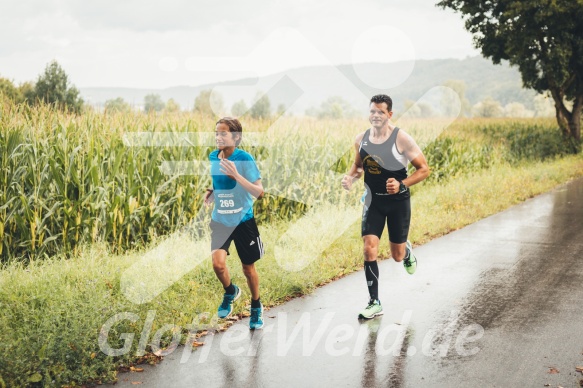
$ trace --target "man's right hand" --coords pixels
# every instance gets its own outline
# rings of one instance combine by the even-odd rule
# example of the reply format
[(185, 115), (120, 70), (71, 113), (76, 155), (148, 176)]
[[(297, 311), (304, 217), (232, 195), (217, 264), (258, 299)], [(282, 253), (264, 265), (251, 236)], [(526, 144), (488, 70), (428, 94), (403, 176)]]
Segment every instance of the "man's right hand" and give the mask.
[(348, 175), (345, 175), (343, 178), (341, 183), (343, 188), (348, 191), (350, 190), (354, 181), (354, 178)]

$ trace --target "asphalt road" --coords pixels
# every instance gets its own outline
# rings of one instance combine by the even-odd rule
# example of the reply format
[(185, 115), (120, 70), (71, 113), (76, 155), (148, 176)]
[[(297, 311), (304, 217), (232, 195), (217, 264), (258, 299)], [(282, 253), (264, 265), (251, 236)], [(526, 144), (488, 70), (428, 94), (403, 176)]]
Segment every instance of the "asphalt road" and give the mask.
[(583, 179), (575, 181), (414, 249), (419, 261), (417, 273), (409, 276), (401, 265), (389, 260), (380, 262), (380, 297), (386, 315), (367, 321), (358, 321), (357, 314), (366, 304), (368, 296), (363, 272), (354, 273), (319, 289), (314, 293), (265, 312), (266, 325), (263, 331), (249, 332), (247, 319), (236, 323), (226, 332), (205, 336), (204, 345), (191, 352), (180, 346), (159, 364), (143, 371), (119, 374), (117, 386), (164, 387), (357, 387), (578, 387), (583, 377), (575, 368), (583, 365)]

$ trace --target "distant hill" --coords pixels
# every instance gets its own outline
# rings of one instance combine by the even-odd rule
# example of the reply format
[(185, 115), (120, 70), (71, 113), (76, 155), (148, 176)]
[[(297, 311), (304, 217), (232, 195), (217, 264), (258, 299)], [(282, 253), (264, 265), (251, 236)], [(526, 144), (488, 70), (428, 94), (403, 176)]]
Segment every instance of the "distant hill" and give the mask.
[[(201, 90), (214, 88), (221, 93), (228, 109), (234, 102), (244, 99), (249, 107), (258, 91), (268, 92), (273, 110), (280, 104), (285, 104), (294, 113), (302, 113), (310, 107), (319, 106), (321, 102), (331, 96), (340, 96), (358, 109), (366, 110), (367, 99), (374, 94), (383, 93), (389, 94), (393, 99), (396, 110), (403, 109), (405, 100), (416, 100), (432, 87), (441, 85), (448, 80), (463, 80), (466, 84), (466, 97), (472, 105), (488, 97), (492, 97), (503, 105), (512, 102), (519, 102), (532, 110), (535, 91), (523, 89), (519, 71), (506, 64), (496, 65), (479, 56), (462, 59), (418, 60), (406, 81), (397, 86), (387, 89), (377, 89), (367, 85), (359, 78), (352, 65), (328, 66), (313, 66), (294, 69), (256, 79), (251, 78), (234, 81), (196, 86), (180, 86), (162, 89), (143, 89), (100, 87), (80, 88), (83, 98), (92, 105), (101, 106), (106, 100), (121, 97), (134, 106), (141, 106), (146, 95), (152, 93), (159, 94), (165, 101), (172, 98), (181, 105), (182, 109), (192, 109), (196, 97)], [(370, 77), (384, 84), (395, 74), (407, 66), (404, 61), (390, 64), (358, 64), (359, 75), (363, 70)]]

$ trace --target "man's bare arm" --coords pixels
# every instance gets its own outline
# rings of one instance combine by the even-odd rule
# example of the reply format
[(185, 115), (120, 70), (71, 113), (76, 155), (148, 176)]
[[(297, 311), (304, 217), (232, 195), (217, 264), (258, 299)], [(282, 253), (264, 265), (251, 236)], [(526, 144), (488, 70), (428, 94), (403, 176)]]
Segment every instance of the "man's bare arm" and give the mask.
[(350, 190), (354, 181), (358, 180), (363, 174), (363, 164), (360, 155), (360, 143), (364, 135), (364, 132), (356, 136), (354, 144), (355, 152), (355, 158), (353, 163), (349, 170), (342, 180), (342, 185), (345, 190)]
[(430, 173), (430, 170), (425, 157), (423, 153), (413, 138), (407, 133), (400, 130), (398, 140), (398, 147), (415, 168), (415, 172), (402, 181), (408, 187), (409, 187), (422, 181), (428, 177)]

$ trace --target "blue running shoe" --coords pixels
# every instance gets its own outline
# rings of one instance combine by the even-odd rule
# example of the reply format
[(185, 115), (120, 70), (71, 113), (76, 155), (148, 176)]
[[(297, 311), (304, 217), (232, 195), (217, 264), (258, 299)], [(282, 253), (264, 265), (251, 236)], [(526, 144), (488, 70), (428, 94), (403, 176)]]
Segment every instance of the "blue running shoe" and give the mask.
[(262, 305), (258, 308), (251, 308), (250, 311), (250, 329), (253, 330), (261, 329), (262, 328), (264, 324), (263, 317), (263, 307)]
[(218, 309), (218, 317), (222, 319), (226, 318), (232, 313), (234, 301), (235, 301), (241, 296), (241, 291), (239, 287), (235, 285), (233, 285), (235, 288), (235, 294), (229, 294), (225, 293), (223, 298), (223, 302), (221, 304)]

